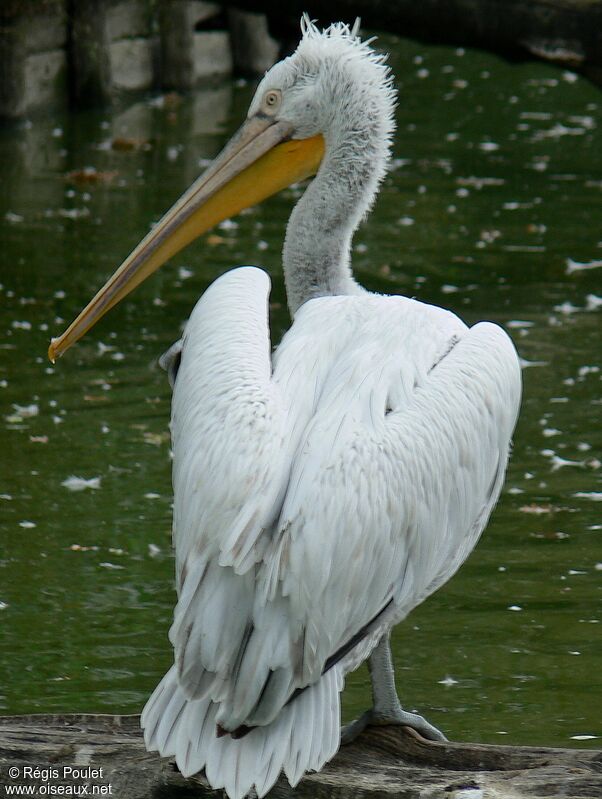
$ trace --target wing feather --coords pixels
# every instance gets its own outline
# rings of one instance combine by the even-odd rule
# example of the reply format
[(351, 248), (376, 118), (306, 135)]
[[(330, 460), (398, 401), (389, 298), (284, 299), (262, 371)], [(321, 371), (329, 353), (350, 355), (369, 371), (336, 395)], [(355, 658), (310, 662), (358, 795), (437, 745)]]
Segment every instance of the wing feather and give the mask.
[[(520, 395), (520, 376), (516, 354), (508, 337), (495, 325), (481, 324), (469, 330), (451, 314), (401, 298), (360, 296), (317, 298), (300, 308), (272, 363), (267, 320), (268, 277), (258, 269), (242, 268), (223, 275), (201, 298), (185, 330), (175, 382), (172, 422), (174, 458), (174, 524), (179, 598), (170, 635), (175, 651), (179, 691), (200, 714), (227, 729), (275, 723), (295, 691), (318, 681), (330, 658), (359, 635), (358, 642), (342, 662), (349, 667), (379, 640), (370, 623), (387, 605), (387, 624), (400, 619), (455, 571), (473, 547), (499, 494)], [(315, 758), (308, 742), (298, 738), (289, 753), (290, 776), (297, 779), (298, 764)], [(170, 741), (169, 728), (181, 709), (170, 704), (155, 738)], [(226, 744), (207, 756), (216, 772), (235, 755)], [(301, 713), (303, 726), (312, 726), (314, 694)], [(323, 681), (329, 703), (339, 703), (332, 680)], [(206, 755), (192, 744), (186, 758), (193, 762)], [(334, 727), (323, 732), (334, 748), (338, 732)], [(272, 783), (272, 765), (266, 765), (265, 785)], [(336, 682), (342, 684), (342, 664), (336, 664)]]
[(264, 532), (271, 525), (285, 479), (285, 411), (279, 389), (271, 379), (271, 360), (267, 313), (269, 279), (265, 273), (252, 267), (230, 271), (212, 284), (196, 306), (184, 333), (172, 409), (172, 434), (174, 457), (174, 541), (176, 550), (179, 597), (170, 634), (182, 687), (190, 698), (197, 698), (208, 692), (217, 700), (242, 648), (252, 615), (254, 595), (253, 565), (260, 560), (268, 542)]
[[(374, 421), (375, 395), (382, 393), (383, 369), (372, 365), (375, 353), (367, 350), (363, 359), (357, 357), (337, 370), (335, 393), (313, 416), (294, 463), (279, 523), (288, 544), (288, 559), (280, 573), (283, 594), (290, 598), (292, 616), (302, 618), (305, 631), (302, 682), (314, 682), (329, 655), (394, 596), (398, 620), (453, 574), (472, 549), (498, 497), (520, 396), (520, 372), (515, 351), (507, 335), (495, 325), (483, 323), (470, 329), (430, 373), (419, 369), (411, 391), (407, 385), (397, 391), (407, 397), (403, 406)], [(364, 373), (361, 382), (357, 378), (358, 368)]]

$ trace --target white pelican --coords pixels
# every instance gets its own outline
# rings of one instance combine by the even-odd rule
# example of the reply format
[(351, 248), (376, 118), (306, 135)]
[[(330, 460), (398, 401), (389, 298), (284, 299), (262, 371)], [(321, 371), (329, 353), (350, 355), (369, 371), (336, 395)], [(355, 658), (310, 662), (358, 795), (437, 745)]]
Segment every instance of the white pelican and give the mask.
[(432, 740), (444, 736), (421, 717), (403, 710), (396, 693), (389, 643), (390, 628), (451, 577), (474, 547), (500, 493), (520, 399), (521, 379), (516, 351), (504, 331), (490, 322), (468, 327), (451, 312), (404, 297), (372, 294), (355, 283), (349, 266), (352, 235), (373, 201), (389, 157), (395, 97), (388, 67), (352, 29), (338, 23), (321, 32), (305, 17), (297, 52), (269, 70), (260, 83), (243, 126), (209, 168), (146, 237), (64, 334), (50, 344), (50, 358), (58, 357), (124, 295), (183, 246), (217, 222), (301, 179), (317, 174), (292, 212), (283, 249), (284, 275), (293, 324), (275, 353), (271, 354), (267, 312), (270, 284), (266, 273), (252, 266), (233, 269), (214, 282), (196, 304), (181, 340), (163, 358), (174, 385), (171, 427), (173, 441), (174, 535), (178, 600), (170, 636), (176, 660), (146, 705), (141, 718), (147, 747), (174, 758), (184, 776), (204, 770), (211, 785), (238, 799), (253, 789), (263, 797), (283, 770), (293, 786), (307, 770), (319, 770), (336, 752), (341, 741), (339, 696), (347, 673), (369, 658), (375, 706), (346, 733), (349, 738), (369, 723), (410, 725)]

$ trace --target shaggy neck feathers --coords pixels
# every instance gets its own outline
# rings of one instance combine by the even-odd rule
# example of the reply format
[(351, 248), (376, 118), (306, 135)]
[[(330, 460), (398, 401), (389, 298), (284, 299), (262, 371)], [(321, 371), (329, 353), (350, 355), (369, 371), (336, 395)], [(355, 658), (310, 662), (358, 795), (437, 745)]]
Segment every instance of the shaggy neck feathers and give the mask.
[(316, 176), (294, 209), (288, 224), (283, 252), (284, 271), (289, 308), (293, 315), (300, 305), (314, 297), (364, 292), (352, 277), (350, 253), (353, 234), (372, 205), (389, 160), (395, 98), (388, 69), (382, 57), (377, 55), (345, 26), (338, 24), (321, 33), (312, 26), (304, 29), (304, 36), (296, 55), (302, 58), (319, 58), (319, 48), (335, 50), (330, 57), (323, 56), (321, 71), (325, 124), (323, 133), (326, 145), (324, 159)]

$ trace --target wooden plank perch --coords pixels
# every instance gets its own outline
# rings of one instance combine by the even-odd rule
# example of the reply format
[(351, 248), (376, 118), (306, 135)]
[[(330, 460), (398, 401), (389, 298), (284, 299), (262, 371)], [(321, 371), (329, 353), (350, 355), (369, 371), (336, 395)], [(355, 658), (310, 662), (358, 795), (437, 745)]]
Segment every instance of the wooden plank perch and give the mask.
[[(384, 727), (368, 729), (355, 743), (345, 747), (320, 773), (307, 775), (294, 790), (282, 777), (269, 795), (273, 799), (434, 799), (520, 799), (528, 797), (585, 797), (592, 799), (602, 796), (602, 751), (503, 746), (465, 743), (429, 743), (404, 728)], [(69, 794), (56, 789), (63, 784), (75, 796), (75, 786), (89, 786), (83, 795), (109, 795), (118, 799), (187, 799), (193, 797), (218, 799), (223, 792), (211, 790), (201, 776), (184, 780), (172, 761), (145, 751), (137, 716), (83, 715), (70, 714), (0, 717), (0, 785), (4, 797), (10, 785), (36, 785), (38, 792), (33, 796)]]

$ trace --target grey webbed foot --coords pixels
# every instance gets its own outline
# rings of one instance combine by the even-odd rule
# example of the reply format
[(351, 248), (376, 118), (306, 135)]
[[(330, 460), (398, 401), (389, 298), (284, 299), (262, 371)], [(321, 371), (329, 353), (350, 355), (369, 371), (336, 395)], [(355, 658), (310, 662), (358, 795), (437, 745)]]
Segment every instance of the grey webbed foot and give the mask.
[(342, 728), (341, 735), (341, 746), (352, 742), (368, 726), (386, 726), (390, 725), (410, 727), (427, 740), (443, 742), (448, 740), (444, 734), (418, 714), (405, 711), (400, 707), (391, 712), (383, 713), (377, 711), (373, 708), (365, 712), (362, 716)]
[(418, 714), (408, 712), (403, 709), (396, 692), (393, 665), (389, 642), (388, 632), (381, 639), (371, 654), (368, 663), (372, 684), (373, 708), (369, 710), (359, 718), (343, 728), (341, 736), (341, 744), (346, 744), (352, 742), (368, 725), (383, 726), (392, 725), (409, 727), (425, 739), (433, 741), (447, 741), (445, 735)]

